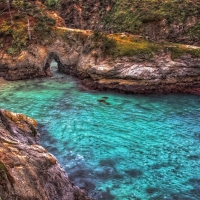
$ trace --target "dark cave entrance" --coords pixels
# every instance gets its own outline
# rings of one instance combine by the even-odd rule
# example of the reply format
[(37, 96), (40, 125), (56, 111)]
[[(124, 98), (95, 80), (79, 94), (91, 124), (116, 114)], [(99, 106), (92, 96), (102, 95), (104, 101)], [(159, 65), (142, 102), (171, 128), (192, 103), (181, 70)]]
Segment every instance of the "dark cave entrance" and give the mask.
[(59, 58), (57, 54), (53, 52), (51, 53), (50, 53), (46, 61), (46, 63), (44, 69), (45, 72), (47, 76), (51, 76), (56, 73), (61, 71), (62, 67), (62, 63), (61, 63)]
[(77, 76), (77, 70), (76, 63), (72, 64), (70, 63), (75, 61), (66, 57), (63, 58), (63, 63), (61, 62), (59, 57), (55, 52), (51, 52), (47, 57), (45, 65), (43, 69), (46, 76), (51, 76), (57, 72), (66, 74), (74, 76)]

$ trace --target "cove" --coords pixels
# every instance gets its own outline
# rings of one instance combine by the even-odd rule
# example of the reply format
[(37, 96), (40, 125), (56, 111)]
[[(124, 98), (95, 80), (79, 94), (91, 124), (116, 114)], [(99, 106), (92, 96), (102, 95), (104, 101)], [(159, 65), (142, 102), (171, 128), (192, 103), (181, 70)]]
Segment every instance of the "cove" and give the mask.
[(0, 107), (15, 112), (23, 113), (36, 119), (39, 124), (39, 130), (41, 134), (41, 145), (55, 155), (73, 183), (88, 191), (91, 197), (97, 200), (101, 199), (106, 200), (173, 200), (177, 199), (198, 200), (200, 195), (200, 150), (199, 146), (200, 142), (200, 99), (198, 95), (183, 95), (179, 94), (159, 95), (126, 95), (113, 93), (90, 91), (85, 91), (78, 86), (76, 80), (69, 76), (55, 72), (53, 77), (30, 80), (8, 82), (4, 81), (0, 84)]

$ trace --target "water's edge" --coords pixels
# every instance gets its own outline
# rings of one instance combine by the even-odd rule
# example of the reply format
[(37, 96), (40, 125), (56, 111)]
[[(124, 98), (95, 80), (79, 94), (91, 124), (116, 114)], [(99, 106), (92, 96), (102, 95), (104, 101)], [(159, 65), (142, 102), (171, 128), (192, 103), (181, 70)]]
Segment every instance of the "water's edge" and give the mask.
[(38, 79), (13, 82), (2, 82), (0, 85), (0, 107), (16, 112), (21, 112), (36, 119), (39, 123), (39, 129), (41, 133), (41, 144), (57, 157), (59, 161), (72, 181), (81, 188), (86, 189), (95, 200), (110, 200), (114, 199), (119, 200), (140, 199), (144, 200), (151, 199), (185, 199), (198, 200), (200, 193), (200, 174), (199, 170), (200, 158), (199, 140), (200, 136), (199, 130), (200, 114), (200, 103), (198, 95), (183, 95), (179, 94), (159, 95), (126, 95), (113, 93), (89, 91), (83, 91), (77, 87), (76, 82), (73, 78), (65, 75), (56, 73), (53, 77)]

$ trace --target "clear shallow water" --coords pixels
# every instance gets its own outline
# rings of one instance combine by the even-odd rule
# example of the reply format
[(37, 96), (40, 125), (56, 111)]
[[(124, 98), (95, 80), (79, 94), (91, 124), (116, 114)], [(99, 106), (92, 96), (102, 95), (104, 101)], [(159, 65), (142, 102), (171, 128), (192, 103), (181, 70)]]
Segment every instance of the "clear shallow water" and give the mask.
[(104, 200), (155, 200), (173, 200), (196, 200), (200, 199), (200, 107), (200, 99), (198, 95), (127, 95), (107, 93), (90, 92), (82, 91), (78, 88), (74, 79), (65, 75), (55, 73), (52, 78), (46, 78), (13, 82), (7, 82), (0, 85), (0, 107), (16, 112), (21, 112), (36, 119), (39, 123), (39, 129), (41, 133), (41, 144), (57, 157), (59, 161), (68, 174), (71, 180), (80, 187), (86, 189), (95, 200), (103, 199)]

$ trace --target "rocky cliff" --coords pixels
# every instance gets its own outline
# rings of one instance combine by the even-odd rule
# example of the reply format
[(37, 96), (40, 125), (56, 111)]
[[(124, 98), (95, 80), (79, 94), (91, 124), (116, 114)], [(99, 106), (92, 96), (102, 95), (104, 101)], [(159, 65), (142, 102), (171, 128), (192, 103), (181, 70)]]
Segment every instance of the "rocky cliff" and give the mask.
[(82, 82), (86, 86), (93, 89), (106, 90), (113, 90), (121, 92), (138, 94), (151, 93), (191, 92), (199, 91), (200, 85), (200, 60), (199, 56), (200, 48), (195, 46), (185, 45), (178, 45), (169, 43), (163, 44), (159, 44), (151, 43), (138, 36), (120, 34), (104, 36), (87, 31), (63, 28), (57, 28), (57, 34), (49, 43), (49, 39), (41, 44), (32, 44), (26, 50), (15, 56), (11, 56), (3, 51), (0, 52), (0, 73), (6, 80), (14, 80), (38, 77), (51, 75), (50, 68), (50, 63), (54, 58), (58, 64), (58, 69), (62, 72), (78, 77)]
[(0, 109), (0, 185), (0, 199), (5, 200), (12, 200), (16, 199), (25, 200), (53, 200), (57, 199), (62, 200), (90, 200), (86, 193), (71, 183), (64, 171), (60, 166), (55, 157), (46, 151), (43, 147), (38, 144), (39, 140), (39, 134), (36, 129), (37, 123), (34, 119), (29, 118), (22, 114), (13, 113), (6, 110)]

